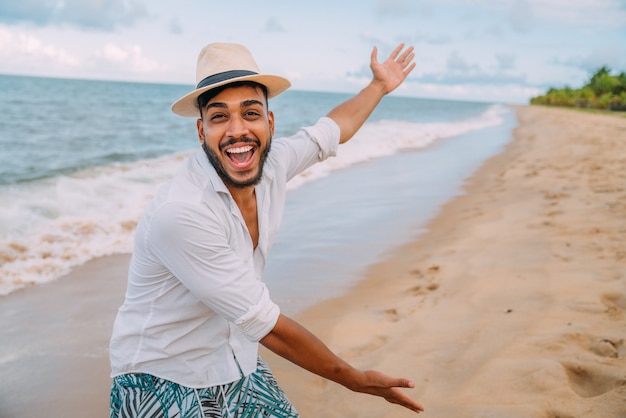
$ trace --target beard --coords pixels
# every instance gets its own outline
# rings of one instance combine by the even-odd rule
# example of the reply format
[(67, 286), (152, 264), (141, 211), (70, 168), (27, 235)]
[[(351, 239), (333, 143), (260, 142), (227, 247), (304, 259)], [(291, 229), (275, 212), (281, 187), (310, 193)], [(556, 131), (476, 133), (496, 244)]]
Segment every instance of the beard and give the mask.
[[(268, 156), (271, 146), (271, 141), (272, 137), (270, 136), (267, 145), (263, 148), (257, 148), (260, 152), (260, 157), (258, 169), (252, 178), (242, 181), (237, 180), (230, 175), (216, 153), (206, 145), (206, 141), (203, 141), (201, 145), (209, 161), (226, 186), (230, 186), (236, 188), (245, 188), (256, 185), (261, 181), (265, 162)], [(258, 144), (258, 141), (245, 137), (238, 141), (242, 143), (255, 142)]]

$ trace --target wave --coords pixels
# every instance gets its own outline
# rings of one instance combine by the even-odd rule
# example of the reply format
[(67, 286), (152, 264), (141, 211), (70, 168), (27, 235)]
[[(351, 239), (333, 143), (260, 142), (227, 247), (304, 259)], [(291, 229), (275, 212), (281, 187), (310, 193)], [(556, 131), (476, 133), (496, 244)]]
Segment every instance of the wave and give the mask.
[[(95, 167), (72, 174), (16, 185), (4, 185), (0, 187), (0, 295), (5, 295), (26, 286), (51, 281), (69, 272), (71, 268), (101, 256), (131, 252), (135, 227), (147, 203), (152, 197), (158, 186), (174, 175), (181, 163), (193, 151), (188, 151), (162, 157), (123, 164), (113, 164)], [(314, 166), (289, 182), (288, 189), (295, 189), (310, 181), (329, 175), (334, 171), (405, 150), (414, 150), (426, 147), (438, 140), (503, 123), (502, 114), (511, 110), (499, 104), (487, 109), (480, 117), (446, 123), (416, 123), (403, 121), (383, 120), (365, 124), (350, 142), (340, 147), (337, 156)]]

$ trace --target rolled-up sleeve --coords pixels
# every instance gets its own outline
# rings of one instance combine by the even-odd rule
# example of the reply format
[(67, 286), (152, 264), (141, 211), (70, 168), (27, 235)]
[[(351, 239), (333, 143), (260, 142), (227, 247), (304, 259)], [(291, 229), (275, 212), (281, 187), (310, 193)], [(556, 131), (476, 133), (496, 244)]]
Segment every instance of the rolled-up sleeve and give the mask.
[(318, 160), (322, 161), (332, 156), (336, 155), (339, 143), (340, 133), (339, 126), (331, 118), (325, 117), (321, 117), (315, 125), (304, 128), (303, 129), (319, 147)]
[(267, 335), (275, 326), (280, 313), (279, 307), (271, 301), (269, 292), (265, 286), (262, 298), (256, 305), (250, 307), (246, 313), (234, 321), (234, 322), (246, 336), (251, 341), (257, 342)]
[(276, 161), (276, 166), (284, 166), (286, 170), (286, 178), (289, 180), (314, 164), (336, 155), (339, 143), (340, 135), (340, 130), (337, 124), (331, 119), (327, 117), (321, 117), (315, 125), (300, 129), (295, 135), (285, 138), (281, 138), (272, 144), (272, 151), (269, 156)]

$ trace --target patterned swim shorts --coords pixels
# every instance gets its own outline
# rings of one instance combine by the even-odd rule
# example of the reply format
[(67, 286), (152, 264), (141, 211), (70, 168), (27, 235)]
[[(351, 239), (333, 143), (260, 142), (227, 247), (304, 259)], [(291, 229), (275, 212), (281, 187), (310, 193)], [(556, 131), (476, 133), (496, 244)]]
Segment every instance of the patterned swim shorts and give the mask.
[(256, 371), (250, 375), (228, 384), (199, 389), (190, 388), (147, 374), (126, 374), (115, 377), (112, 384), (110, 402), (110, 418), (135, 418), (152, 417), (175, 418), (246, 418), (267, 417), (296, 418), (300, 416), (279, 387), (274, 376), (263, 360), (259, 356)]

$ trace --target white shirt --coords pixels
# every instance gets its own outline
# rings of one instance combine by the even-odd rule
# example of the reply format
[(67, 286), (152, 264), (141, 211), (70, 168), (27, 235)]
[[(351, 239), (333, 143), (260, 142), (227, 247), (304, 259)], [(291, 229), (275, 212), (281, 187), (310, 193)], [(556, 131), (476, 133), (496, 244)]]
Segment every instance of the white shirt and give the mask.
[(119, 309), (114, 325), (110, 346), (112, 377), (126, 373), (146, 373), (194, 388), (209, 387), (234, 381), (255, 371), (258, 352), (258, 342), (274, 328), (279, 315), (279, 308), (270, 298), (267, 288), (261, 279), (267, 257), (281, 221), (285, 202), (287, 181), (316, 162), (336, 154), (340, 131), (335, 122), (326, 117), (288, 138), (273, 139), (261, 182), (255, 187), (258, 213), (259, 241), (255, 250), (239, 208), (202, 150), (190, 157), (173, 179), (161, 187), (147, 208), (137, 228), (134, 249), (130, 264), (125, 302)]

